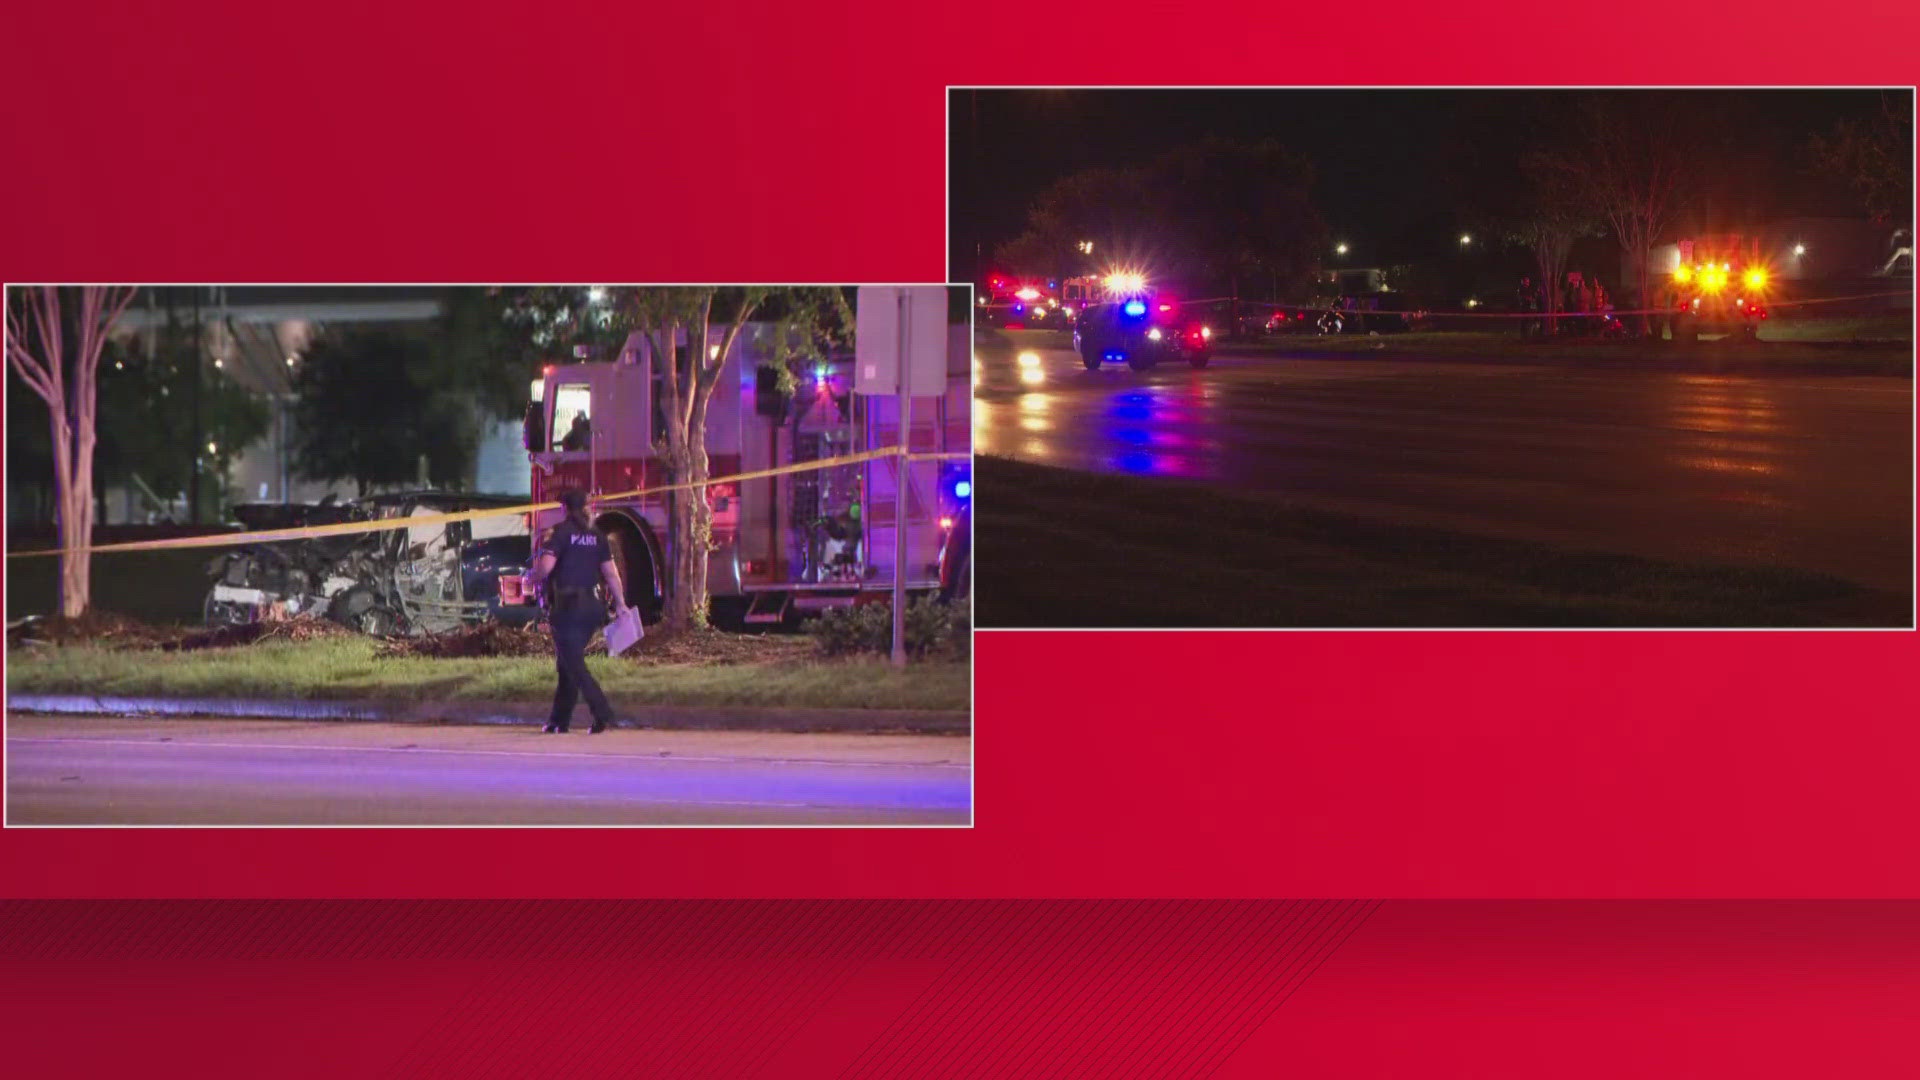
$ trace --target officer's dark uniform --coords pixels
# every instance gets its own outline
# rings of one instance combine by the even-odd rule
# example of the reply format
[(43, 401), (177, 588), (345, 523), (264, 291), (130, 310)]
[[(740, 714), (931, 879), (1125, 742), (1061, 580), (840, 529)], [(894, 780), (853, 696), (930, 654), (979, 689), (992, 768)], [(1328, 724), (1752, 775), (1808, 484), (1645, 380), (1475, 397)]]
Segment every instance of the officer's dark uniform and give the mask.
[(578, 697), (583, 695), (594, 719), (591, 731), (600, 732), (611, 722), (613, 710), (585, 663), (584, 649), (604, 620), (605, 606), (595, 593), (602, 563), (612, 559), (607, 538), (595, 529), (580, 529), (570, 520), (564, 520), (553, 531), (543, 549), (557, 560), (547, 582), (548, 610), (554, 643), (558, 681), (547, 731), (566, 732)]

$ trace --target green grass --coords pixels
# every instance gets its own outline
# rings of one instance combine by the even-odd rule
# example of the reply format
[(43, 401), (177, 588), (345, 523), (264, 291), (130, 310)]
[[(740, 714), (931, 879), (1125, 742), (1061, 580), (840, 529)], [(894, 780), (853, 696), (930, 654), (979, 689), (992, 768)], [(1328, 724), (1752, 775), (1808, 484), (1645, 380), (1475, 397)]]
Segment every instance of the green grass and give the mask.
[[(485, 701), (547, 702), (553, 693), (553, 663), (547, 658), (422, 659), (376, 657), (377, 640), (344, 636), (300, 643), (277, 642), (185, 653), (110, 649), (91, 645), (16, 648), (8, 651), (6, 676), (9, 693), (80, 693), (104, 695), (325, 700), (375, 699), (394, 702)], [(646, 664), (602, 656), (589, 658), (588, 664), (616, 705), (731, 707), (967, 710), (971, 699), (969, 664), (950, 661), (916, 663), (899, 672), (883, 660), (801, 660), (756, 664)]]
[(1883, 314), (1879, 315), (1770, 319), (1760, 333), (1761, 340), (1788, 342), (1818, 342), (1830, 344), (1889, 343), (1911, 347), (1913, 330), (1911, 316), (1906, 314)]
[(976, 624), (980, 626), (1083, 627), (1723, 627), (1906, 626), (1911, 616), (1908, 596), (1871, 591), (1838, 579), (1790, 570), (1716, 565), (1687, 565), (1368, 521), (1224, 489), (1182, 482), (1088, 474), (981, 456), (975, 482), (990, 495), (976, 505)]

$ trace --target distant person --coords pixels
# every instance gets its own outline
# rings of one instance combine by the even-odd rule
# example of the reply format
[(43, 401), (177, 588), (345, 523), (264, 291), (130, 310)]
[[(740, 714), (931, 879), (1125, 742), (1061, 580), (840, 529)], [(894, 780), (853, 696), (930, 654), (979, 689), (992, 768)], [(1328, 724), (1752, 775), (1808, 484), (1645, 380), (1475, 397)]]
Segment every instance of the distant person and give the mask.
[(611, 705), (586, 665), (584, 648), (603, 621), (606, 606), (595, 594), (596, 583), (605, 581), (609, 603), (624, 609), (624, 592), (606, 535), (592, 526), (586, 512), (586, 495), (578, 489), (568, 489), (559, 496), (567, 517), (549, 535), (528, 578), (529, 587), (538, 590), (552, 578), (546, 589), (548, 618), (554, 644), (557, 685), (545, 733), (567, 733), (578, 698), (584, 696), (593, 718), (590, 734), (603, 732), (613, 720)]
[(562, 451), (571, 452), (587, 451), (590, 447), (591, 435), (589, 418), (583, 412), (575, 415), (569, 430), (563, 438), (561, 445)]
[(1523, 275), (1516, 290), (1515, 299), (1515, 310), (1524, 316), (1520, 321), (1520, 331), (1523, 338), (1534, 336), (1540, 332), (1539, 322), (1534, 316), (1542, 308), (1540, 291), (1534, 286), (1530, 275)]
[(1584, 274), (1579, 271), (1569, 271), (1566, 276), (1563, 310), (1569, 314), (1579, 316), (1569, 322), (1568, 331), (1577, 334), (1584, 332), (1587, 317), (1592, 311), (1592, 293), (1585, 281)]

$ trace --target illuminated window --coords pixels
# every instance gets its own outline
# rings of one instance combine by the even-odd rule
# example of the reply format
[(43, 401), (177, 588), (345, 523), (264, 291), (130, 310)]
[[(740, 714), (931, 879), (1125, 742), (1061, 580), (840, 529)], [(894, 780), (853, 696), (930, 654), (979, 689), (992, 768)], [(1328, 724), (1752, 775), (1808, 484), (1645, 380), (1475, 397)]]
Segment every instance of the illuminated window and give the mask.
[(591, 389), (589, 384), (563, 384), (555, 388), (554, 397), (552, 435), (552, 449), (556, 451), (581, 452), (590, 449), (590, 423)]

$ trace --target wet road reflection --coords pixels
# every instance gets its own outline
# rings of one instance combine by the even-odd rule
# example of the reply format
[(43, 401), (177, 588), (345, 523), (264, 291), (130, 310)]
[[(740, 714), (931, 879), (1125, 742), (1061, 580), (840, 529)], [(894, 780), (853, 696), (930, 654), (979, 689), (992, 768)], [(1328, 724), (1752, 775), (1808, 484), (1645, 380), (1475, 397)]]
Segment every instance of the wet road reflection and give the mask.
[(1912, 383), (1904, 379), (1720, 376), (1366, 359), (1310, 361), (1218, 355), (1206, 371), (1171, 366), (1140, 374), (1114, 365), (1087, 372), (1058, 335), (1013, 333), (1013, 346), (985, 338), (977, 352), (975, 442), (977, 450), (1061, 467), (1212, 482), (1383, 519), (1668, 559), (1747, 561), (1831, 573), (1879, 588), (1909, 592), (1912, 560)]

